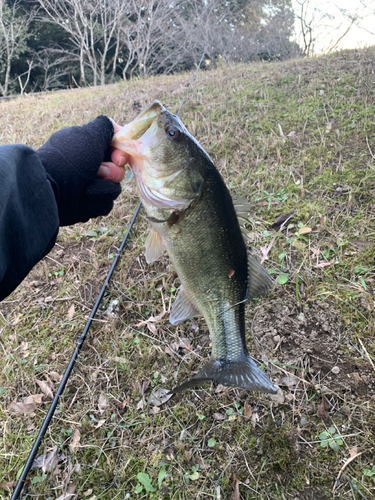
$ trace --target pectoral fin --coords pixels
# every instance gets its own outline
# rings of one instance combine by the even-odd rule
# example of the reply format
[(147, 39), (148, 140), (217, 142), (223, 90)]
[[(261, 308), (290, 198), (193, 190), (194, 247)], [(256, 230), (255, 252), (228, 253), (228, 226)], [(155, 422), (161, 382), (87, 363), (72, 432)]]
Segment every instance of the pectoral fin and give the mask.
[(181, 285), (176, 299), (172, 307), (171, 313), (169, 319), (169, 320), (172, 325), (176, 325), (184, 321), (193, 317), (201, 315), (194, 306), (191, 302), (186, 295), (182, 286)]
[(145, 255), (147, 263), (151, 263), (155, 261), (164, 253), (165, 247), (163, 242), (158, 232), (152, 227), (146, 239), (145, 245), (146, 249), (145, 250)]
[(217, 360), (212, 360), (205, 365), (199, 373), (190, 380), (174, 388), (171, 392), (175, 393), (180, 392), (188, 388), (200, 385), (207, 381), (214, 380), (226, 386), (235, 387), (239, 387), (265, 393), (270, 393), (275, 394), (277, 390), (266, 375), (249, 356), (244, 356), (242, 360), (237, 361)]

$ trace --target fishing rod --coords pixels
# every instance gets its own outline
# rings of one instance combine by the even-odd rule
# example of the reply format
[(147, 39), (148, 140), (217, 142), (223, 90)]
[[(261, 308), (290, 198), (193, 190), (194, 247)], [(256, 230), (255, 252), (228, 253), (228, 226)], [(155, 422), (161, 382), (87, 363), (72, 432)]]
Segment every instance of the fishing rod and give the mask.
[[(10, 500), (17, 500), (21, 493), (42, 441), (54, 414), (60, 397), (63, 393), (66, 385), (74, 366), (76, 360), (81, 349), (96, 313), (102, 300), (109, 282), (122, 252), (126, 244), (129, 235), (141, 207), (141, 202), (139, 202), (125, 235), (99, 294), (82, 333), (78, 339), (75, 349), (61, 381), (35, 441), (29, 455), (12, 495)], [(177, 113), (178, 116), (186, 99), (188, 94), (197, 74), (208, 46), (207, 44), (182, 101)]]

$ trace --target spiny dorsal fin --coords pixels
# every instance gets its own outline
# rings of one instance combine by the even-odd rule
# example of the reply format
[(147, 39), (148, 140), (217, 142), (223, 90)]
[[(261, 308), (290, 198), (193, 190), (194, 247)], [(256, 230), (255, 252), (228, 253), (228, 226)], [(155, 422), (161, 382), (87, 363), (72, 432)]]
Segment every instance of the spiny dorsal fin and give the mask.
[(273, 283), (271, 278), (266, 269), (248, 252), (248, 261), (249, 283), (249, 287), (247, 297), (249, 299), (256, 297), (264, 293), (272, 287)]
[(156, 230), (152, 227), (147, 237), (145, 244), (146, 249), (145, 250), (145, 255), (147, 263), (151, 263), (155, 261), (164, 253), (165, 247), (160, 235)]
[(176, 325), (188, 319), (201, 315), (190, 301), (186, 295), (182, 285), (178, 289), (179, 291), (177, 297), (172, 307), (171, 313), (169, 319), (169, 320), (172, 325)]

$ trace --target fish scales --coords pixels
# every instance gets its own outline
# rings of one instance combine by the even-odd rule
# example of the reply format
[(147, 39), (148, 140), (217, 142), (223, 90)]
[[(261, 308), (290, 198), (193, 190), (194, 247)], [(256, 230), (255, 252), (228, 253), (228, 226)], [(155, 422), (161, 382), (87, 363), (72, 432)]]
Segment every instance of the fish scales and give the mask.
[(171, 225), (167, 222), (161, 224), (153, 223), (154, 228), (160, 233), (167, 251), (187, 295), (197, 310), (204, 316), (212, 337), (212, 357), (234, 360), (243, 355), (244, 337), (244, 309), (248, 285), (247, 253), (231, 197), (219, 173), (213, 165), (205, 164), (204, 185), (199, 199), (196, 204), (188, 208), (178, 224)]

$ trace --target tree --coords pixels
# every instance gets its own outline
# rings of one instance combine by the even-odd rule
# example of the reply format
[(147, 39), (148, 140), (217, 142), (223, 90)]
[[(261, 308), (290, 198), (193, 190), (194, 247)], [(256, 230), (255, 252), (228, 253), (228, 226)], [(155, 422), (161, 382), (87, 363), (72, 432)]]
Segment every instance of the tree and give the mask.
[(359, 11), (360, 9), (360, 4), (355, 4), (350, 10), (346, 10), (335, 4), (323, 1), (313, 3), (308, 0), (295, 0), (296, 5), (295, 12), (295, 16), (299, 21), (300, 28), (297, 40), (306, 56), (311, 56), (319, 52), (329, 53), (338, 49), (343, 39), (348, 35), (354, 24), (357, 24), (360, 19)]
[(8, 95), (11, 82), (11, 72), (12, 64), (24, 54), (28, 51), (27, 41), (31, 34), (29, 27), (33, 19), (33, 14), (26, 17), (22, 15), (21, 1), (16, 0), (9, 6), (4, 0), (0, 0), (0, 87), (0, 91), (4, 96)]
[[(75, 58), (79, 61), (80, 79), (81, 84), (91, 83), (96, 86), (99, 82), (104, 86), (106, 71), (108, 67), (108, 57), (111, 50), (116, 47), (115, 56), (112, 60), (112, 64), (116, 66), (119, 45), (118, 38), (118, 31), (127, 9), (127, 4), (122, 0), (102, 0), (98, 2), (93, 2), (89, 0), (37, 0), (45, 13), (44, 19), (59, 25), (68, 34), (71, 45), (71, 51), (66, 48), (60, 51)], [(92, 72), (89, 79), (87, 75), (86, 67)]]

